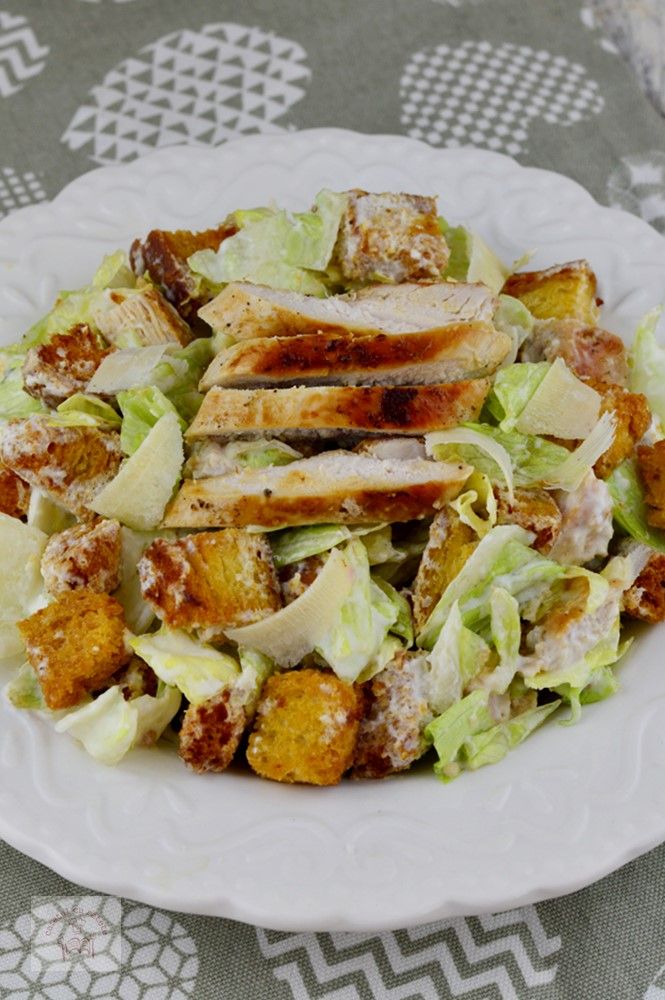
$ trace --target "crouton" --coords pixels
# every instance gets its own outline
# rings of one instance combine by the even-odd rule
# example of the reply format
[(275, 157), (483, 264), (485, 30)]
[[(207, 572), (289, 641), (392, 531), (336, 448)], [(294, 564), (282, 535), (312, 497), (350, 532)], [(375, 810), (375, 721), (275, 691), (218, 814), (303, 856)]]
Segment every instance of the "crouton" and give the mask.
[(66, 399), (78, 392), (84, 392), (90, 380), (101, 363), (112, 351), (102, 343), (100, 337), (86, 324), (78, 324), (65, 333), (55, 335), (49, 341), (28, 350), (22, 370), (25, 391), (32, 396), (41, 400), (49, 407), (54, 408)]
[(608, 383), (625, 386), (628, 378), (627, 350), (619, 337), (601, 328), (570, 319), (536, 321), (533, 331), (520, 350), (519, 361), (526, 362), (553, 361), (560, 357), (578, 377), (595, 379)]
[(158, 289), (153, 286), (127, 292), (112, 289), (108, 294), (113, 304), (110, 309), (100, 311), (95, 318), (96, 325), (105, 338), (112, 344), (122, 346), (122, 337), (129, 334), (138, 339), (139, 346), (147, 346), (164, 343), (174, 343), (186, 346), (192, 338), (192, 331)]
[(647, 505), (647, 520), (650, 525), (658, 528), (665, 529), (665, 440), (658, 442), (652, 446), (640, 445), (637, 450), (638, 465), (644, 487), (645, 500)]
[(429, 539), (422, 556), (412, 589), (414, 626), (417, 633), (422, 630), (444, 591), (448, 585), (460, 571), (476, 545), (477, 539), (475, 532), (461, 521), (456, 513), (446, 507), (434, 517), (430, 529)]
[(494, 492), (497, 502), (497, 523), (501, 525), (516, 524), (537, 535), (533, 546), (540, 552), (547, 553), (552, 548), (561, 528), (562, 515), (556, 503), (545, 490), (538, 488), (515, 488), (512, 502), (505, 487), (494, 486)]
[(224, 689), (213, 697), (197, 705), (190, 705), (185, 712), (179, 735), (179, 744), (178, 753), (188, 767), (197, 773), (225, 771), (233, 758), (247, 724), (247, 720), (244, 708), (234, 702), (230, 689)]
[(135, 239), (130, 250), (130, 263), (135, 274), (140, 277), (147, 274), (154, 283), (159, 286), (164, 296), (185, 320), (193, 321), (198, 310), (213, 297), (205, 282), (191, 270), (187, 262), (189, 257), (197, 251), (208, 249), (216, 251), (223, 240), (237, 231), (237, 226), (229, 221), (217, 227), (200, 232), (184, 230), (169, 231), (151, 230), (143, 240)]
[(129, 663), (113, 676), (112, 683), (120, 687), (125, 701), (145, 695), (156, 696), (158, 688), (158, 678), (150, 666), (138, 656), (133, 655)]
[(337, 784), (351, 765), (363, 708), (363, 699), (360, 690), (339, 680), (334, 674), (314, 669), (301, 669), (271, 675), (263, 687), (247, 752), (247, 760), (254, 771), (263, 777), (282, 782), (297, 782), (322, 786)]
[(0, 512), (16, 518), (23, 518), (27, 515), (30, 499), (30, 485), (0, 461)]
[(205, 629), (207, 639), (222, 638), (226, 628), (242, 627), (266, 617), (281, 608), (280, 590), (269, 544), (265, 536), (231, 528), (222, 531), (204, 532), (187, 536), (176, 541), (157, 539), (149, 546), (138, 565), (139, 576), (143, 597), (169, 627)]
[(41, 570), (46, 590), (53, 595), (81, 588), (96, 593), (111, 593), (120, 585), (121, 539), (120, 525), (117, 520), (99, 520), (93, 523), (76, 525), (49, 537), (42, 557)]
[(353, 761), (352, 778), (380, 778), (406, 769), (429, 748), (423, 736), (425, 727), (433, 718), (428, 702), (427, 693), (428, 677), (425, 657), (420, 654), (401, 651), (384, 669), (365, 685), (366, 701), (365, 715), (361, 721)]
[(17, 624), (25, 643), (27, 659), (37, 674), (46, 704), (51, 710), (64, 709), (77, 705), (85, 695), (100, 689), (117, 670), (131, 659), (131, 651), (124, 643), (125, 626), (122, 607), (115, 599), (105, 594), (95, 594), (83, 589), (62, 595), (49, 605)]
[(359, 190), (348, 191), (348, 202), (341, 223), (333, 260), (345, 282), (387, 281), (397, 283), (411, 281), (439, 280), (448, 262), (449, 250), (438, 223), (436, 199), (418, 195), (387, 193), (369, 193)]
[(313, 555), (281, 568), (278, 575), (280, 584), (282, 598), (286, 606), (301, 596), (314, 581), (325, 564), (325, 559), (323, 555)]
[(117, 433), (86, 426), (55, 426), (50, 424), (48, 416), (36, 415), (26, 419), (10, 421), (4, 428), (0, 442), (0, 460), (28, 483), (46, 493), (57, 503), (83, 520), (90, 520), (94, 516), (87, 506), (104, 486), (114, 478), (124, 457)]
[(587, 384), (591, 385), (602, 396), (601, 413), (614, 412), (616, 416), (616, 427), (613, 442), (609, 449), (599, 458), (594, 466), (594, 471), (599, 478), (606, 479), (619, 464), (631, 455), (636, 445), (646, 433), (651, 423), (651, 414), (647, 399), (642, 393), (632, 393), (618, 385), (609, 384), (596, 379), (586, 379)]
[(597, 291), (597, 279), (587, 260), (578, 260), (572, 262), (556, 265), (545, 270), (515, 273), (509, 277), (504, 285), (503, 292), (521, 300), (536, 319), (546, 319), (553, 318), (562, 319), (573, 318), (587, 324), (595, 324), (600, 316), (596, 295)]
[(624, 605), (623, 609), (630, 617), (650, 623), (657, 623), (665, 620), (665, 554), (653, 552), (646, 565), (634, 583), (624, 594)]

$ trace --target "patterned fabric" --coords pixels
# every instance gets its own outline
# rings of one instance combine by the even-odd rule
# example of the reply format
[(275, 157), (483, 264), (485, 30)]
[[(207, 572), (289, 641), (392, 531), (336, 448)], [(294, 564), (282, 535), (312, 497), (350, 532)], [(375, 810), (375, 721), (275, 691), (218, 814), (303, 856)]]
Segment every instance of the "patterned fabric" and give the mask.
[[(334, 125), (372, 132), (403, 132), (440, 146), (473, 145), (516, 155), (522, 162), (569, 173), (602, 201), (634, 212), (665, 233), (665, 123), (644, 99), (613, 45), (604, 38), (590, 3), (577, 0), (336, 0), (331, 4), (286, 0), (271, 4), (258, 0), (81, 0), (0, 0), (0, 216), (55, 195), (68, 181), (97, 164), (125, 162), (156, 147), (177, 143), (217, 144), (246, 133)], [(250, 1000), (400, 1000), (462, 997), (481, 1000), (665, 1000), (665, 846), (576, 895), (504, 913), (452, 920), (381, 934), (307, 934), (276, 932), (216, 919), (166, 913), (125, 900), (93, 896), (0, 843), (0, 996), (5, 1000), (73, 1000), (78, 997), (166, 1000), (180, 998)], [(84, 913), (97, 929), (78, 933)]]

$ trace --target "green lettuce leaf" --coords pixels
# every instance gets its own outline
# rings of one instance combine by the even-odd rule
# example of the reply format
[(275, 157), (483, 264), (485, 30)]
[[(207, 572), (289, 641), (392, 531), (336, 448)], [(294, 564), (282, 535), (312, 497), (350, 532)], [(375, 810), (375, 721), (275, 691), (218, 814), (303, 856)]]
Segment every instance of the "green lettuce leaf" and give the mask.
[(478, 234), (471, 232), (461, 225), (452, 227), (444, 218), (439, 217), (439, 226), (450, 250), (450, 257), (443, 277), (460, 281), (481, 282), (488, 286), (495, 294), (499, 293), (510, 273), (510, 268), (506, 267)]
[(482, 638), (464, 626), (459, 606), (459, 601), (455, 601), (452, 606), (429, 657), (430, 694), (429, 703), (433, 711), (438, 714), (445, 712), (450, 706), (461, 699), (463, 691), (471, 680), (485, 668), (490, 656), (490, 648)]
[(47, 604), (41, 574), (41, 561), (48, 536), (38, 529), (0, 512), (0, 624), (7, 626), (3, 639), (6, 655), (15, 655), (22, 647), (22, 642), (17, 646), (19, 639), (14, 627), (16, 623), (32, 614)]
[(616, 522), (628, 535), (640, 542), (649, 546), (659, 552), (665, 552), (665, 531), (649, 526), (647, 519), (647, 508), (636, 462), (632, 459), (627, 459), (612, 472), (606, 481), (613, 503), (613, 515)]
[(414, 629), (411, 609), (407, 598), (388, 582), (380, 577), (372, 575), (372, 580), (374, 585), (379, 588), (391, 604), (397, 616), (389, 631), (403, 639), (408, 647), (414, 643)]
[(474, 471), (465, 484), (465, 491), (449, 504), (457, 513), (461, 522), (472, 528), (480, 539), (485, 536), (497, 523), (497, 503), (489, 477), (482, 472)]
[(238, 662), (232, 657), (216, 649), (211, 645), (197, 641), (181, 630), (174, 630), (163, 626), (158, 632), (131, 638), (129, 643), (137, 655), (147, 662), (162, 681), (179, 689), (192, 704), (199, 704), (235, 682), (240, 672)]
[(92, 278), (91, 286), (98, 289), (115, 288), (134, 288), (136, 284), (136, 277), (131, 268), (126, 251), (118, 250), (105, 257)]
[(240, 664), (240, 673), (233, 686), (234, 696), (238, 703), (244, 706), (249, 715), (253, 712), (257, 703), (264, 683), (276, 668), (274, 661), (262, 652), (245, 647), (239, 647), (238, 652)]
[(650, 311), (642, 320), (638, 326), (629, 355), (629, 365), (630, 369), (629, 386), (631, 391), (646, 395), (652, 412), (658, 419), (662, 433), (665, 428), (665, 348), (659, 345), (656, 338), (656, 332), (662, 311), (662, 306)]
[(519, 603), (511, 593), (502, 587), (494, 587), (490, 595), (491, 635), (493, 644), (499, 657), (499, 663), (487, 679), (487, 689), (501, 694), (507, 691), (520, 665), (521, 624)]
[(121, 424), (121, 417), (111, 405), (95, 396), (82, 393), (76, 393), (58, 405), (56, 413), (51, 415), (49, 422), (62, 426), (87, 426), (106, 427), (110, 429), (118, 429)]
[(0, 351), (0, 420), (8, 420), (14, 418), (23, 418), (35, 413), (45, 412), (46, 408), (40, 400), (32, 397), (23, 388), (22, 367), (25, 359), (23, 353), (14, 353), (12, 349)]
[(138, 573), (138, 563), (148, 545), (158, 537), (170, 537), (168, 532), (139, 532), (122, 525), (121, 530), (121, 581), (113, 596), (123, 607), (128, 628), (135, 634), (145, 634), (156, 616), (152, 608), (143, 598)]
[(531, 398), (550, 370), (552, 364), (548, 362), (512, 364), (500, 370), (496, 375), (493, 387), (485, 403), (486, 408), (499, 425), (500, 430), (506, 432), (514, 431), (519, 418)]
[(499, 304), (492, 319), (496, 329), (508, 335), (512, 341), (512, 349), (502, 363), (501, 367), (506, 368), (515, 363), (519, 349), (532, 332), (535, 320), (525, 305), (520, 300), (508, 295), (503, 294), (499, 296)]
[(472, 736), (464, 743), (459, 756), (463, 769), (474, 770), (486, 765), (496, 763), (503, 759), (509, 750), (520, 744), (560, 706), (560, 701), (553, 701), (522, 713), (496, 725), (490, 729)]
[(4, 689), (6, 696), (15, 708), (29, 710), (46, 710), (46, 705), (36, 672), (28, 662), (22, 664), (18, 671)]
[(47, 535), (51, 535), (73, 525), (77, 519), (71, 513), (52, 501), (48, 496), (36, 487), (32, 487), (30, 497), (27, 518), (27, 523)]
[(122, 422), (120, 440), (122, 449), (126, 455), (132, 455), (145, 439), (152, 428), (163, 415), (173, 413), (177, 418), (182, 431), (186, 430), (187, 424), (180, 416), (174, 404), (155, 386), (120, 392), (117, 397), (118, 404), (122, 412)]
[(195, 339), (186, 347), (179, 349), (170, 349), (156, 366), (152, 383), (161, 390), (174, 405), (183, 419), (189, 423), (194, 418), (200, 407), (203, 400), (203, 395), (198, 388), (199, 381), (213, 358), (213, 346), (210, 338), (201, 337)]
[(495, 723), (488, 706), (489, 692), (477, 689), (454, 703), (428, 725), (424, 731), (425, 738), (433, 744), (439, 759), (434, 766), (435, 773), (445, 781), (451, 780), (459, 774), (462, 768), (459, 758), (463, 745), (470, 737), (494, 727)]

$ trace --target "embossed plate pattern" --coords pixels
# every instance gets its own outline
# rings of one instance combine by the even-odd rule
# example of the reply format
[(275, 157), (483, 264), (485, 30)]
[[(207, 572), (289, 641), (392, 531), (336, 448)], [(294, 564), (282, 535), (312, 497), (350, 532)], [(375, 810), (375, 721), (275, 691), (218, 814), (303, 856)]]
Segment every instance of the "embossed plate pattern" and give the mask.
[[(168, 908), (231, 917), (274, 928), (379, 930), (524, 904), (580, 888), (665, 839), (665, 676), (662, 670), (662, 629), (643, 634), (619, 670), (621, 690), (612, 700), (585, 709), (581, 723), (569, 729), (551, 723), (501, 763), (443, 787), (427, 768), (378, 783), (347, 783), (332, 789), (278, 786), (239, 772), (216, 776), (191, 776), (169, 750), (137, 751), (114, 770), (97, 765), (72, 742), (52, 732), (49, 722), (0, 704), (0, 834), (13, 845), (78, 883)], [(129, 165), (99, 169), (77, 179), (52, 203), (19, 211), (0, 224), (0, 342), (13, 340), (50, 305), (57, 290), (85, 283), (102, 255), (154, 226), (195, 228), (211, 225), (234, 207), (275, 201), (301, 208), (320, 187), (437, 192), (442, 210), (454, 221), (466, 220), (509, 260), (534, 247), (536, 266), (586, 255), (598, 271), (607, 325), (628, 336), (641, 314), (664, 297), (665, 241), (636, 217), (600, 206), (577, 184), (554, 173), (524, 168), (498, 154), (472, 150), (434, 150), (411, 139), (322, 129), (288, 135), (249, 137), (215, 149), (167, 148)]]

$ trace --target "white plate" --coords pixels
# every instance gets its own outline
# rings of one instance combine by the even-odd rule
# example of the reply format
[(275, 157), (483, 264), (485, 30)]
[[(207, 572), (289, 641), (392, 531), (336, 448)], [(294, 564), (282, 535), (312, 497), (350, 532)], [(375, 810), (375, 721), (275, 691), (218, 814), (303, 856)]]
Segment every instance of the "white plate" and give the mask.
[[(114, 770), (97, 765), (66, 737), (55, 735), (46, 721), (11, 709), (3, 698), (0, 710), (0, 834), (11, 844), (78, 883), (172, 909), (231, 917), (278, 929), (391, 929), (450, 916), (499, 910), (571, 891), (592, 881), (665, 839), (665, 675), (662, 668), (663, 629), (645, 632), (619, 670), (621, 690), (613, 699), (585, 709), (577, 727), (545, 726), (503, 762), (444, 786), (426, 768), (381, 782), (346, 782), (333, 789), (279, 786), (239, 772), (216, 776), (192, 776), (168, 750), (135, 752)], [(665, 241), (638, 218), (599, 206), (580, 186), (555, 173), (523, 168), (504, 156), (475, 150), (435, 150), (409, 139), (323, 129), (281, 136), (249, 137), (218, 148), (168, 148), (129, 165), (96, 170), (76, 180), (53, 203), (22, 210), (0, 225), (0, 337), (10, 342), (49, 307), (57, 290), (85, 284), (102, 255), (155, 226), (196, 228), (210, 226), (235, 207), (275, 201), (303, 208), (321, 186), (438, 193), (444, 214), (472, 225), (509, 261), (535, 247), (535, 266), (588, 256), (599, 276), (608, 327), (628, 335), (641, 315), (664, 296)]]

